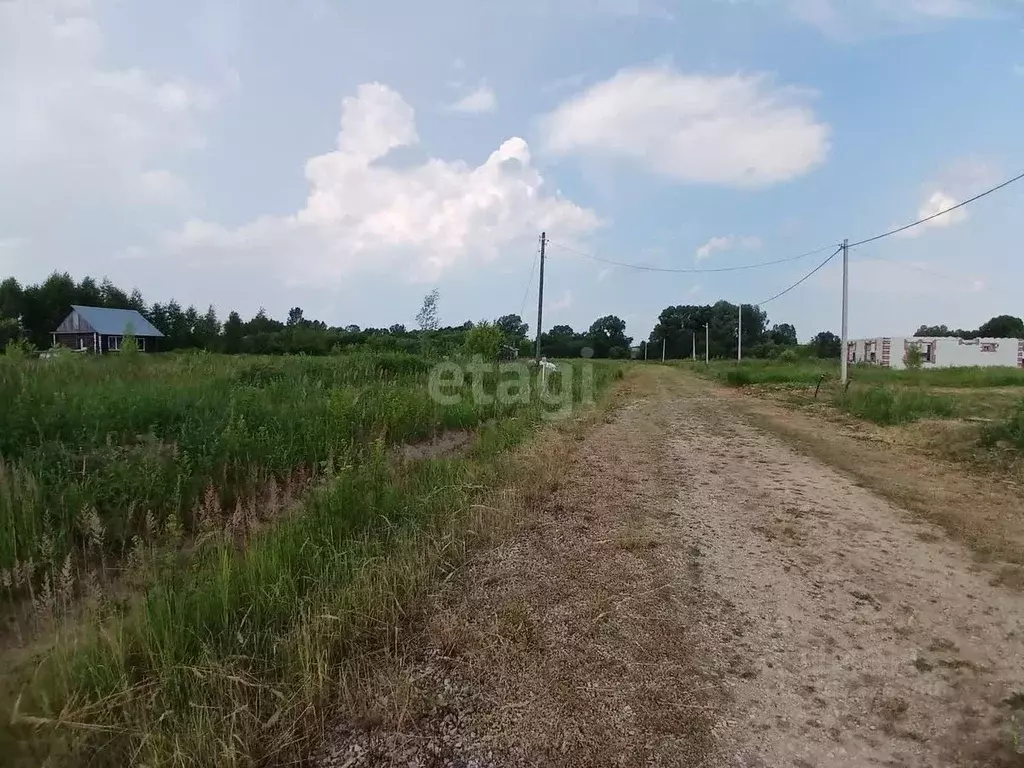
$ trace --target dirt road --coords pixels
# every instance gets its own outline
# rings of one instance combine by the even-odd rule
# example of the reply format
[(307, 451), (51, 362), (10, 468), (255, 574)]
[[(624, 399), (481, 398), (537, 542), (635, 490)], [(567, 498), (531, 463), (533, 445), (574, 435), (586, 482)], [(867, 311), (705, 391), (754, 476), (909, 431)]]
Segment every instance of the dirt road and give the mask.
[(342, 727), (330, 748), (326, 765), (577, 766), (1021, 766), (1011, 735), (1014, 712), (1024, 720), (1024, 595), (994, 580), (958, 542), (747, 420), (735, 402), (701, 381), (661, 368), (643, 372), (627, 399), (567, 455), (550, 457), (565, 464), (561, 485), (512, 541), (481, 554), (440, 597), (422, 650), (389, 694), (401, 698), (400, 716), (367, 729)]

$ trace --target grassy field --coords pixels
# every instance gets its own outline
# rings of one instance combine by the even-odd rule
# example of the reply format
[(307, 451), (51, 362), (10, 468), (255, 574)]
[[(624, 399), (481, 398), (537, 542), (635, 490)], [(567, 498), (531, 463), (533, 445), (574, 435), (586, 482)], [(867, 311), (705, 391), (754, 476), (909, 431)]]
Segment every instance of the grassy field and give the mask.
[(844, 389), (839, 385), (839, 364), (834, 361), (804, 361), (792, 363), (752, 360), (741, 364), (721, 361), (697, 370), (731, 386), (772, 390), (787, 395), (794, 404), (826, 402), (856, 417), (882, 425), (901, 425), (924, 419), (970, 419), (988, 425), (981, 431), (983, 445), (1010, 444), (1018, 449), (1024, 449), (1024, 434), (1021, 404), (1024, 400), (1024, 368), (944, 368), (925, 370), (895, 370), (869, 365), (850, 366), (849, 373), (850, 385)]
[[(470, 513), (499, 481), (505, 455), (547, 416), (575, 414), (623, 371), (616, 364), (580, 363), (551, 376), (545, 388), (513, 366), (483, 366), (469, 378), (430, 387), (430, 364), (416, 356), (355, 354), (330, 358), (231, 358), (205, 355), (0, 362), (0, 574), (6, 623), (2, 648), (6, 714), (0, 746), (15, 764), (79, 765), (88, 754), (96, 765), (245, 765), (299, 759), (324, 718), (353, 657), (387, 647), (434, 572), (456, 559), (468, 536)], [(403, 459), (400, 447), (454, 430), (474, 430), (467, 450), (413, 461)]]

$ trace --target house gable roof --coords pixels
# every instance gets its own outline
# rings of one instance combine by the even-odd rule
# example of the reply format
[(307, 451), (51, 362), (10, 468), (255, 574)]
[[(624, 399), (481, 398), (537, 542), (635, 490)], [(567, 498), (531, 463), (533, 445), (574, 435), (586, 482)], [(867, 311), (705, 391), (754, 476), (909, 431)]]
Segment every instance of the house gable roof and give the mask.
[(163, 337), (164, 335), (157, 329), (136, 310), (128, 309), (115, 309), (72, 305), (73, 312), (77, 312), (81, 318), (88, 324), (93, 332), (105, 335), (123, 335), (126, 328), (130, 325), (135, 336), (148, 337)]

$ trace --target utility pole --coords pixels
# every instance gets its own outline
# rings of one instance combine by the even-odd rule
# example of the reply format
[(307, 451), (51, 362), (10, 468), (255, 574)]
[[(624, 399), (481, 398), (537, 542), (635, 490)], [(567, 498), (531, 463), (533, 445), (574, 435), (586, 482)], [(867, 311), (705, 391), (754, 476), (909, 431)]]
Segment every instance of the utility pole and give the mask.
[(709, 364), (709, 325), (707, 322), (705, 325), (705, 359), (706, 365)]
[(738, 322), (738, 333), (737, 338), (738, 342), (737, 357), (738, 362), (742, 362), (742, 304), (739, 305)]
[(847, 352), (848, 334), (848, 239), (844, 239), (842, 248), (843, 266), (842, 304), (841, 343), (841, 383), (845, 388), (848, 378), (848, 356)]
[(546, 246), (546, 233), (542, 232), (540, 236), (540, 269), (537, 320), (537, 326), (535, 356), (536, 361), (540, 362), (541, 350), (542, 317), (543, 307), (544, 281), (544, 274)]
[(692, 333), (692, 359), (695, 363), (696, 357), (696, 344), (695, 340), (696, 334), (694, 330)]
[(648, 353), (649, 341), (644, 343), (644, 358), (645, 362), (647, 361), (648, 357)]
[(663, 337), (662, 361), (663, 363), (665, 362), (666, 352), (666, 339), (667, 338)]

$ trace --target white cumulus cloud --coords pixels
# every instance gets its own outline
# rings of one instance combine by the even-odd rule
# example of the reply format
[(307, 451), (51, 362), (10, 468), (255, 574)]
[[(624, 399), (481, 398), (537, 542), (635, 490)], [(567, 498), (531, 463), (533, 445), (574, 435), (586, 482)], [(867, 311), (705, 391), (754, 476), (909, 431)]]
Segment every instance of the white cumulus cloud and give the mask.
[(92, 198), (109, 194), (131, 199), (141, 191), (159, 191), (158, 199), (166, 200), (172, 186), (176, 197), (183, 189), (167, 174), (155, 177), (152, 166), (205, 143), (197, 120), (217, 102), (214, 90), (180, 79), (164, 77), (139, 68), (112, 68), (104, 63), (104, 38), (91, 3), (72, 0), (6, 0), (0, 3), (0, 144), (0, 198), (10, 196), (25, 204), (38, 194), (40, 204), (48, 196), (76, 192)]
[(930, 194), (917, 210), (917, 220), (935, 216), (943, 211), (950, 211), (938, 216), (900, 234), (907, 237), (916, 237), (922, 235), (929, 229), (937, 229), (946, 228), (960, 224), (968, 220), (969, 214), (966, 208), (959, 208), (953, 211), (949, 209), (961, 202), (941, 190), (936, 190)]
[(452, 111), (470, 114), (481, 114), (494, 112), (497, 107), (497, 98), (493, 88), (483, 83), (474, 90), (449, 106)]
[(716, 252), (741, 248), (746, 249), (758, 248), (762, 245), (761, 238), (750, 236), (726, 235), (713, 237), (697, 249), (695, 256), (695, 261), (702, 261), (708, 258)]
[(363, 269), (377, 269), (417, 279), (432, 280), (451, 267), (495, 260), (506, 247), (531, 242), (542, 229), (561, 232), (564, 238), (586, 233), (600, 224), (595, 214), (549, 191), (532, 162), (529, 147), (521, 137), (509, 138), (479, 166), (433, 158), (415, 167), (389, 168), (386, 155), (394, 148), (416, 145), (419, 141), (412, 107), (394, 90), (375, 82), (360, 86), (355, 96), (344, 99), (336, 150), (308, 159), (305, 170), (310, 189), (304, 207), (290, 215), (263, 218), (234, 229), (196, 220), (165, 239), (164, 248), (176, 258), (205, 263), (232, 261), (277, 270), (290, 282), (315, 284)]
[(930, 218), (922, 224), (900, 233), (904, 237), (918, 237), (931, 230), (948, 228), (968, 221), (970, 217), (967, 207), (950, 210), (964, 200), (995, 184), (1000, 177), (998, 169), (981, 158), (969, 156), (955, 161), (948, 165), (936, 180), (925, 185), (925, 198), (918, 208), (915, 220)]
[(543, 120), (546, 148), (556, 154), (591, 154), (618, 157), (641, 163), (652, 171), (685, 182), (742, 187), (766, 186), (803, 175), (825, 161), (829, 150), (829, 126), (819, 120), (807, 103), (807, 91), (775, 85), (769, 77), (763, 74), (719, 76), (681, 73), (667, 67), (658, 66), (624, 70), (565, 102)]

